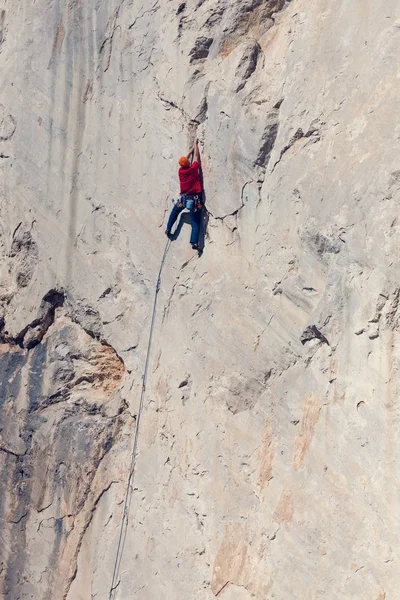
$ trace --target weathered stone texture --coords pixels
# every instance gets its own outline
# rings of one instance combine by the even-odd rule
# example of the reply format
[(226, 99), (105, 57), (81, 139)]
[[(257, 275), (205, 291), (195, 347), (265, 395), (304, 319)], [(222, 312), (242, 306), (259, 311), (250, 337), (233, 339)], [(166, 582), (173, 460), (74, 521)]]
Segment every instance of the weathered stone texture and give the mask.
[(177, 191), (176, 163), (197, 134), (201, 145), (207, 203), (203, 221), (204, 253), (199, 259), (189, 247), (187, 218), (169, 251), (163, 272), (129, 520), (116, 598), (211, 600), (397, 599), (400, 537), (399, 328), (400, 271), (398, 257), (400, 185), (399, 97), (400, 5), (394, 0), (335, 1), (307, 0), (193, 0), (144, 3), (138, 0), (37, 0), (33, 3), (7, 0), (0, 9), (0, 443), (1, 593), (8, 600), (107, 600), (112, 576), (157, 272), (164, 247), (166, 218)]

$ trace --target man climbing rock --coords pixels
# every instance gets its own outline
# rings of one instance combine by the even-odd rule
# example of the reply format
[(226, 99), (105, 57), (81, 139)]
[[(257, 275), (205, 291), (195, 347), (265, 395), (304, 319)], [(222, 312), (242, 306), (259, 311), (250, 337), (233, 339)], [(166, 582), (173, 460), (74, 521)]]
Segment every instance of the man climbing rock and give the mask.
[[(200, 170), (200, 154), (197, 138), (187, 156), (182, 157), (178, 160), (180, 167), (178, 173), (180, 184), (180, 196), (179, 200), (172, 209), (168, 222), (166, 232), (167, 236), (171, 236), (171, 230), (181, 211), (185, 208), (189, 209), (191, 216), (191, 224), (192, 228), (190, 242), (194, 250), (200, 250), (199, 243), (199, 239), (201, 220), (201, 215), (203, 204), (203, 195)], [(193, 163), (190, 162), (193, 157)]]

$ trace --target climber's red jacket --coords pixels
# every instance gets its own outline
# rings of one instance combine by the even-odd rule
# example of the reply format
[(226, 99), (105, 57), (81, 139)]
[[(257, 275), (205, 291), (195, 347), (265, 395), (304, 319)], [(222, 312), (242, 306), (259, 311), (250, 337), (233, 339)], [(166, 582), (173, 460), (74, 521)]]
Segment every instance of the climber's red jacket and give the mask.
[(182, 194), (192, 194), (201, 193), (202, 189), (200, 177), (200, 164), (195, 160), (189, 168), (180, 168), (178, 172), (180, 183), (180, 190)]

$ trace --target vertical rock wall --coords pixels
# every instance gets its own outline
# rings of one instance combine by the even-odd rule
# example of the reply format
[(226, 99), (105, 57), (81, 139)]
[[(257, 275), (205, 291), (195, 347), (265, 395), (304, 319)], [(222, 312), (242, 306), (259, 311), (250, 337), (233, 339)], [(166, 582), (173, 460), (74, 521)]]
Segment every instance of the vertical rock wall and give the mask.
[(212, 600), (396, 599), (399, 545), (398, 324), (399, 319), (398, 212), (400, 182), (398, 109), (399, 93), (400, 8), (394, 0), (322, 2), (318, 0), (197, 0), (142, 3), (137, 0), (38, 0), (30, 5), (8, 0), (0, 8), (0, 326), (1, 594), (5, 599), (107, 600), (111, 582), (143, 368), (156, 275), (165, 242), (165, 222), (177, 189), (176, 162), (197, 134), (200, 139), (207, 201), (203, 219), (204, 251), (199, 259), (190, 248), (186, 221), (169, 251), (163, 273), (128, 528), (115, 598)]

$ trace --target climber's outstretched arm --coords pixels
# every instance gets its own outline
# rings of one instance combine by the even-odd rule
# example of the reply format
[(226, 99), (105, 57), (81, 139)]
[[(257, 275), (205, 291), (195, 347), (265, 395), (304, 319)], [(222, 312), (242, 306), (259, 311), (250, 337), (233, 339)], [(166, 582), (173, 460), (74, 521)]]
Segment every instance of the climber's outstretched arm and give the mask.
[(187, 155), (188, 160), (190, 160), (192, 155), (193, 155), (194, 151), (194, 146), (192, 146), (189, 151)]
[(199, 147), (198, 145), (198, 141), (196, 138), (194, 145), (194, 161), (196, 161), (200, 164), (199, 165), (201, 164)]

